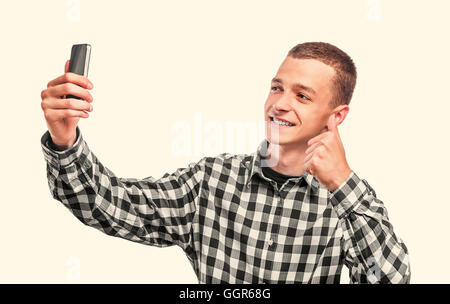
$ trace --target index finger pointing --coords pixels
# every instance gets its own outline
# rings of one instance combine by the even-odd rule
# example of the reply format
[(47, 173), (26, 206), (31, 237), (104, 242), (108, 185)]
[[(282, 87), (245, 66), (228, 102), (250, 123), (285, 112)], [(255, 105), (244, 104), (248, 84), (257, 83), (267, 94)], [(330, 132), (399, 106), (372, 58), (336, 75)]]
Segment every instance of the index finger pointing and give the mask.
[(327, 126), (329, 131), (334, 132), (338, 131), (337, 130), (337, 120), (334, 114), (332, 116), (331, 114), (328, 120)]
[(329, 136), (328, 132), (323, 132), (325, 133), (322, 133), (310, 139), (307, 143), (308, 147), (309, 146), (319, 141), (328, 136)]

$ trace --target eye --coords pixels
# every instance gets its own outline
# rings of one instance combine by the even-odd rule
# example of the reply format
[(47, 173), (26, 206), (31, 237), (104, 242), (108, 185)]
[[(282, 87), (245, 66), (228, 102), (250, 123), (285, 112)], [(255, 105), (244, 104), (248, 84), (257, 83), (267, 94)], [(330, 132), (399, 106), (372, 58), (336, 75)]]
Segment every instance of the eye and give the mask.
[(302, 99), (306, 100), (310, 100), (308, 97), (302, 94), (300, 94), (296, 95)]
[(275, 89), (282, 90), (279, 86), (272, 86), (271, 89), (271, 91), (275, 91)]

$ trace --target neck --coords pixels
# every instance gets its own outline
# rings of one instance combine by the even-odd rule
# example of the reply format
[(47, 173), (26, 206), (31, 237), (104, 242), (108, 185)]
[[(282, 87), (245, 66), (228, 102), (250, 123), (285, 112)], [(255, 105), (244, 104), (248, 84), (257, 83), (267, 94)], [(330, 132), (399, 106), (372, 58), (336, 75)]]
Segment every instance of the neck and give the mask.
[(277, 148), (278, 160), (274, 166), (271, 166), (272, 169), (283, 174), (293, 176), (299, 176), (305, 172), (303, 168), (304, 160), (306, 155), (305, 154), (306, 149), (308, 148), (307, 143), (297, 143), (290, 145), (281, 145), (269, 143), (268, 151), (271, 156), (275, 148), (276, 150)]

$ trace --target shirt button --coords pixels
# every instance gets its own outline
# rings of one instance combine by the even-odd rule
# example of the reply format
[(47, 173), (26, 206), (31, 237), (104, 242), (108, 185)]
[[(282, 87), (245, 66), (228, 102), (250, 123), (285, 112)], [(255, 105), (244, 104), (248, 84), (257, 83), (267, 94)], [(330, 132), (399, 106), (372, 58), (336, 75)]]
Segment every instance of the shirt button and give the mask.
[(273, 244), (273, 239), (270, 239), (268, 243), (269, 246), (272, 246)]

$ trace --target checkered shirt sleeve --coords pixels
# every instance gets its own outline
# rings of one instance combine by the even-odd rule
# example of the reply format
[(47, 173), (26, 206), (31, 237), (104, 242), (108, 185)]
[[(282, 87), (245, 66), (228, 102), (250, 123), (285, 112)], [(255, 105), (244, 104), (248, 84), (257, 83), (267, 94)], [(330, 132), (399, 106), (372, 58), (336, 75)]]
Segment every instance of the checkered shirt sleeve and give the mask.
[(167, 173), (159, 179), (148, 177), (142, 179), (117, 177), (111, 170), (104, 166), (90, 150), (77, 126), (77, 140), (71, 148), (63, 151), (57, 151), (52, 148), (51, 138), (48, 131), (42, 136), (41, 143), (47, 165), (47, 171), (48, 185), (53, 198), (61, 202), (84, 224), (97, 229), (109, 235), (114, 236), (149, 245), (164, 247), (176, 244), (185, 248), (190, 243), (192, 220), (196, 210), (196, 200), (199, 190), (199, 183), (202, 179), (204, 172), (203, 166), (204, 160), (190, 164), (185, 168), (180, 168), (171, 174)]
[(352, 171), (346, 181), (338, 188), (331, 193), (331, 203), (335, 208), (343, 230), (343, 243), (342, 248), (345, 259), (344, 263), (350, 269), (350, 283), (410, 283), (410, 265), (408, 255), (408, 250), (404, 243), (394, 232), (393, 226), (389, 220), (387, 211), (382, 201), (376, 197), (376, 193), (366, 180), (360, 178)]

